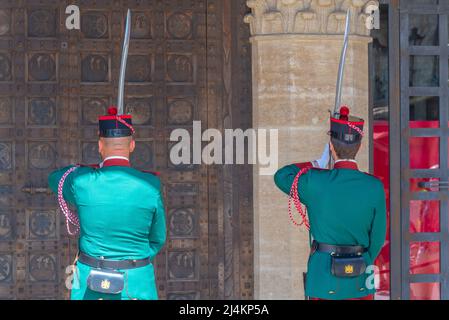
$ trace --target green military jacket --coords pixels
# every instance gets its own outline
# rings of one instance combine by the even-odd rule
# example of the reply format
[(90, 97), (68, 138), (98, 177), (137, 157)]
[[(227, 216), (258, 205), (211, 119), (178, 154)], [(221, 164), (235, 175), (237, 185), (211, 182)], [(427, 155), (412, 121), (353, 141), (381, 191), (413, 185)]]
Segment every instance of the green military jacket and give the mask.
[[(131, 168), (128, 161), (112, 159), (104, 162), (102, 168), (86, 167), (80, 167), (69, 175), (64, 183), (63, 194), (66, 201), (76, 207), (80, 222), (79, 250), (92, 257), (116, 260), (131, 259), (142, 259), (150, 256), (152, 261), (166, 241), (166, 232), (165, 213), (161, 191), (161, 183), (157, 176)], [(92, 268), (78, 261), (74, 275), (71, 293), (71, 300), (112, 299), (158, 299), (154, 273), (152, 264), (139, 268), (119, 271), (124, 272), (125, 286), (121, 294), (114, 295), (97, 293), (87, 289), (87, 276)], [(66, 167), (51, 173), (49, 177), (49, 186), (56, 194), (59, 181), (63, 175), (70, 167)]]
[[(307, 208), (311, 235), (314, 240), (322, 243), (334, 245), (359, 245), (367, 248), (367, 252), (363, 255), (368, 266), (373, 265), (384, 243), (386, 234), (386, 202), (383, 184), (379, 179), (358, 170), (356, 163), (346, 161), (336, 163), (333, 170), (312, 169), (300, 176), (298, 183), (298, 191), (300, 200)], [(331, 254), (320, 252), (316, 252), (309, 257), (306, 283), (306, 297), (336, 300), (362, 298), (375, 293), (373, 272), (368, 272), (359, 277), (351, 278), (334, 277), (331, 272)], [(302, 167), (311, 167), (310, 163), (285, 166), (275, 174), (274, 180), (276, 184), (284, 193), (289, 194), (295, 177)]]

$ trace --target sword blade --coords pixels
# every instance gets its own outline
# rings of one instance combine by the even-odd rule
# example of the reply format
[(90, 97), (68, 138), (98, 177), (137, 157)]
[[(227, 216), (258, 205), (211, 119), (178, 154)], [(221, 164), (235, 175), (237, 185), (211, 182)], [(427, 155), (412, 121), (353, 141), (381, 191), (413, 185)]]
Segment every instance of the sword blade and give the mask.
[(344, 42), (341, 54), (340, 59), (338, 74), (336, 90), (336, 94), (334, 110), (334, 116), (335, 116), (339, 113), (339, 109), (341, 105), (341, 99), (343, 82), (345, 62), (346, 58), (346, 54), (349, 41), (350, 23), (350, 11), (348, 8), (346, 18), (345, 34), (344, 37)]
[(128, 54), (130, 37), (131, 21), (131, 13), (129, 9), (128, 9), (127, 13), (124, 39), (121, 59), (120, 74), (119, 78), (118, 95), (117, 107), (118, 109), (118, 115), (124, 114), (124, 98), (125, 80), (127, 60)]

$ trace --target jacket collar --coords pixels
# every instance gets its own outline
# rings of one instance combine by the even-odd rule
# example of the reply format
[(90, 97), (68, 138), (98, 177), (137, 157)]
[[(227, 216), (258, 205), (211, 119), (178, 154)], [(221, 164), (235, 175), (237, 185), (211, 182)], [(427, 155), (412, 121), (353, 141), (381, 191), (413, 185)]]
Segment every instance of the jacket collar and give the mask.
[(130, 163), (129, 159), (125, 157), (115, 156), (110, 156), (112, 157), (107, 157), (104, 161), (99, 164), (100, 168), (104, 167), (117, 166), (131, 167)]
[(335, 169), (343, 169), (358, 170), (358, 166), (356, 161), (354, 160), (339, 160), (335, 163), (334, 168)]

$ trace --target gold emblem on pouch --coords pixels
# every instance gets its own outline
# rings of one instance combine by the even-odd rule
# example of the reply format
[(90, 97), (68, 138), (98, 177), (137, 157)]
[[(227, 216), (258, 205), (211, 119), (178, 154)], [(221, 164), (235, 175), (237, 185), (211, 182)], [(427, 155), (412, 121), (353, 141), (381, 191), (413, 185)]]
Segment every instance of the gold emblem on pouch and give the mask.
[(346, 265), (345, 268), (345, 273), (348, 274), (352, 274), (354, 272), (354, 268), (353, 265)]
[(101, 284), (101, 288), (107, 290), (110, 288), (110, 281), (106, 279), (104, 280), (102, 280)]

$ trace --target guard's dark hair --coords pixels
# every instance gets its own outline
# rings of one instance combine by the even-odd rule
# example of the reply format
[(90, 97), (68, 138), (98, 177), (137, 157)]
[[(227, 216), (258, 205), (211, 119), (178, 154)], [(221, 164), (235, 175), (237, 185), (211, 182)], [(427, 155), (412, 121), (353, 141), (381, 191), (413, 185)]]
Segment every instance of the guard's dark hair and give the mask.
[(339, 159), (350, 159), (354, 160), (361, 146), (361, 142), (360, 142), (353, 144), (347, 144), (333, 138), (331, 138), (331, 142), (334, 148), (335, 152)]

